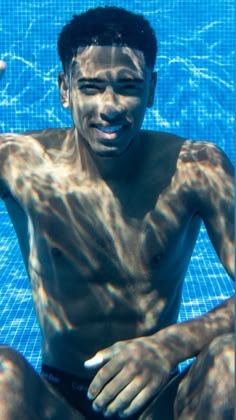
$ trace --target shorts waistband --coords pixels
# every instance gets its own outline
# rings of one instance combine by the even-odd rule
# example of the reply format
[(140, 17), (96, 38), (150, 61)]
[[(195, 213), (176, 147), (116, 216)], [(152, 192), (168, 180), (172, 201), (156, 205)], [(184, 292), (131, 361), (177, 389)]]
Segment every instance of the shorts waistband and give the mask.
[(41, 375), (51, 384), (59, 388), (64, 387), (68, 389), (70, 388), (74, 391), (87, 392), (90, 382), (91, 384), (91, 379), (81, 378), (75, 375), (65, 372), (54, 367), (49, 366), (43, 363), (41, 369)]

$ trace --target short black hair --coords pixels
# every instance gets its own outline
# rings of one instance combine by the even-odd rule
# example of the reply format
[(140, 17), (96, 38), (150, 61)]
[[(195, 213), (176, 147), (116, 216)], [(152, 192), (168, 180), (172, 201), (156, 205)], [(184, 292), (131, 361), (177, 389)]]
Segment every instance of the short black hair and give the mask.
[(131, 12), (122, 8), (110, 6), (92, 8), (78, 15), (74, 15), (71, 21), (66, 24), (59, 35), (58, 42), (58, 53), (65, 72), (68, 65), (76, 55), (78, 48), (92, 45), (105, 46), (126, 46), (133, 49), (137, 49), (143, 52), (146, 64), (150, 69), (154, 68), (157, 51), (157, 40), (154, 31), (147, 20), (142, 15)]

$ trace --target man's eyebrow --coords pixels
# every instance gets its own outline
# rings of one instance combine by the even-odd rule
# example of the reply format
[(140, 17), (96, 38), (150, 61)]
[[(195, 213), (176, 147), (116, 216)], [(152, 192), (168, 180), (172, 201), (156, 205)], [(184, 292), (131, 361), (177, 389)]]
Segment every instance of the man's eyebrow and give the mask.
[(141, 78), (138, 78), (130, 76), (126, 77), (123, 77), (118, 79), (118, 82), (121, 83), (130, 83), (128, 82), (140, 83), (140, 84), (144, 82), (145, 81)]
[[(130, 76), (125, 77), (119, 78), (118, 78), (117, 82), (120, 83), (131, 83), (129, 82), (141, 84), (145, 81), (141, 78), (138, 78)], [(78, 83), (103, 83), (107, 81), (105, 79), (94, 77), (96, 78), (87, 78), (83, 77), (78, 79)]]
[(92, 82), (96, 83), (100, 83), (104, 82), (104, 80), (100, 78), (89, 78), (81, 77), (83, 78), (79, 78), (78, 81), (80, 83)]

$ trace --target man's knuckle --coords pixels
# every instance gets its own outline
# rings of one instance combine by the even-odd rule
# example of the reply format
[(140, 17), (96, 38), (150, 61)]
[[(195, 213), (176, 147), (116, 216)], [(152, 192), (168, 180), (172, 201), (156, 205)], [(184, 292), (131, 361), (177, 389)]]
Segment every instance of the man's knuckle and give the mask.
[(127, 368), (130, 374), (135, 374), (133, 373), (137, 374), (139, 370), (139, 366), (137, 362), (135, 360), (131, 359), (131, 361), (130, 359), (127, 365)]
[(105, 379), (106, 381), (107, 374), (106, 370), (104, 368), (98, 372), (96, 376), (96, 381), (94, 385), (93, 384), (93, 388), (100, 388), (104, 381)]

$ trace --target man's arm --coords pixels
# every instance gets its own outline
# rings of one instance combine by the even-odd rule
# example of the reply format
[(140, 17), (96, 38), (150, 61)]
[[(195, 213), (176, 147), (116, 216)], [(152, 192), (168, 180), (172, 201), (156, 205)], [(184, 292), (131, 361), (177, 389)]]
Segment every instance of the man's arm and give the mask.
[[(0, 142), (0, 198), (3, 191), (3, 179), (2, 181), (3, 173), (2, 175), (3, 167), (3, 152), (1, 152), (1, 139)], [(5, 62), (1, 60), (0, 61), (0, 80), (2, 79), (6, 66)]]
[[(206, 142), (195, 142), (188, 162), (186, 159), (180, 174), (182, 180), (192, 179), (192, 184), (191, 188), (195, 191), (196, 201), (196, 207), (206, 227), (210, 239), (223, 266), (232, 279), (234, 278), (234, 184), (233, 180), (234, 172), (233, 166), (223, 151), (213, 144)], [(234, 330), (234, 300), (233, 296), (206, 314), (198, 318), (172, 326), (162, 331), (170, 343), (172, 349), (175, 348), (174, 356), (177, 362), (180, 362), (196, 355), (209, 343), (216, 337), (223, 334), (232, 333)], [(190, 176), (192, 172), (195, 176)]]
[[(0, 134), (0, 196), (8, 194), (10, 190), (13, 196), (13, 192), (17, 190), (16, 179), (18, 174), (25, 174), (25, 162), (31, 162), (32, 167), (35, 159), (35, 163), (42, 162), (41, 153), (36, 153), (39, 151), (41, 152), (39, 143), (30, 136), (30, 131), (25, 135), (8, 133)], [(6, 68), (6, 63), (0, 59), (0, 81), (2, 78)]]
[(203, 179), (196, 189), (198, 199), (199, 213), (206, 227), (210, 239), (222, 264), (229, 275), (234, 279), (234, 169), (231, 163), (222, 150), (210, 143), (205, 143), (205, 155), (200, 162), (197, 161), (195, 165), (196, 176)]

